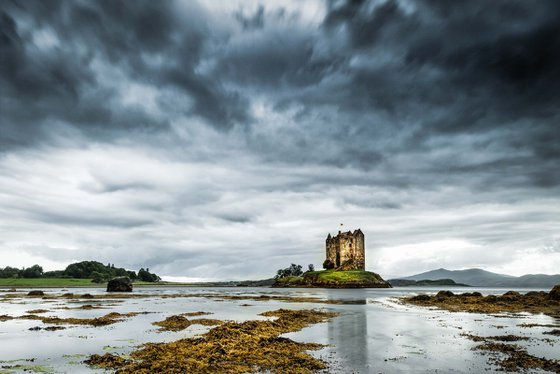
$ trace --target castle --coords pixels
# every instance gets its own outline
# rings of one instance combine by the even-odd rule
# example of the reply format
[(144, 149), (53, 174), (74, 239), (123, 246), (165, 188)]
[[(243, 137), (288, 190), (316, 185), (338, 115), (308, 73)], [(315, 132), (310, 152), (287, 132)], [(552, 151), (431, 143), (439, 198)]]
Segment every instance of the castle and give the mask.
[(325, 264), (329, 261), (333, 264), (335, 269), (340, 270), (365, 270), (365, 246), (364, 235), (360, 229), (353, 231), (343, 232), (339, 231), (337, 236), (333, 237), (329, 233), (326, 240), (326, 259)]

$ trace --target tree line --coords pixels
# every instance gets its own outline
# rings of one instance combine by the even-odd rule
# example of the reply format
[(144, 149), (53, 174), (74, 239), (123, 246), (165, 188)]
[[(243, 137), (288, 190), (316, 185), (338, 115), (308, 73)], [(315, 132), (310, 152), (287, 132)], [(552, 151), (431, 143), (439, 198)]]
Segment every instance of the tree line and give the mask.
[[(304, 273), (302, 265), (300, 265), (292, 263), (289, 267), (282, 269), (277, 270), (277, 275), (276, 273), (275, 279), (283, 278), (293, 276), (302, 276)], [(312, 272), (314, 271), (314, 267), (313, 263), (308, 265), (308, 270), (305, 272)]]
[(112, 278), (119, 276), (128, 276), (130, 279), (148, 282), (157, 282), (161, 280), (159, 276), (149, 271), (149, 268), (142, 268), (137, 272), (116, 267), (112, 264), (108, 263), (107, 265), (96, 261), (83, 261), (68, 265), (65, 270), (48, 271), (44, 272), (42, 267), (36, 264), (28, 268), (24, 268), (20, 269), (8, 266), (4, 268), (0, 268), (0, 278), (69, 278), (92, 279), (92, 282), (98, 283), (102, 283)]

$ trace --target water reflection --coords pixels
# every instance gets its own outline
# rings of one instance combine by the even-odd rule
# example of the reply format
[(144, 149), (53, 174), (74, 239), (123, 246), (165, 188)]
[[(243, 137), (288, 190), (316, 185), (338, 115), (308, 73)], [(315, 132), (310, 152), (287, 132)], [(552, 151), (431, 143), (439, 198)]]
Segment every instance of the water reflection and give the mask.
[(335, 318), (328, 326), (328, 333), (329, 341), (337, 342), (336, 348), (338, 359), (344, 362), (344, 366), (349, 367), (355, 367), (364, 368), (368, 366), (368, 320), (365, 307), (358, 307), (349, 312), (345, 312), (344, 318)]

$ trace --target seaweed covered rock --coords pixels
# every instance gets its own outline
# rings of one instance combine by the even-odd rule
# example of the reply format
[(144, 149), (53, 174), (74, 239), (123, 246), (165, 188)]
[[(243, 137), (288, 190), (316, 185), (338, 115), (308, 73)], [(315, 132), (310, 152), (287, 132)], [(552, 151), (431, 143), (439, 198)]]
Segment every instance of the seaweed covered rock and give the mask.
[(132, 292), (133, 288), (131, 279), (128, 277), (117, 277), (110, 280), (107, 285), (107, 292)]
[(443, 309), (455, 312), (464, 312), (494, 314), (495, 313), (516, 313), (525, 312), (537, 314), (542, 313), (556, 318), (560, 318), (560, 285), (556, 285), (550, 293), (536, 291), (524, 294), (514, 291), (509, 291), (501, 295), (490, 295), (484, 296), (477, 292), (457, 294), (452, 297), (448, 297), (446, 291), (441, 291), (437, 294), (432, 296), (428, 295), (421, 295), (403, 298), (403, 302), (421, 306), (434, 306)]
[(44, 291), (38, 290), (33, 290), (27, 293), (28, 296), (45, 296)]
[(548, 296), (549, 299), (552, 300), (560, 301), (560, 284), (556, 285), (555, 285), (549, 293)]
[(454, 293), (450, 291), (441, 290), (443, 291), (439, 291), (436, 295), (436, 298), (440, 299), (445, 298), (451, 297), (454, 296)]

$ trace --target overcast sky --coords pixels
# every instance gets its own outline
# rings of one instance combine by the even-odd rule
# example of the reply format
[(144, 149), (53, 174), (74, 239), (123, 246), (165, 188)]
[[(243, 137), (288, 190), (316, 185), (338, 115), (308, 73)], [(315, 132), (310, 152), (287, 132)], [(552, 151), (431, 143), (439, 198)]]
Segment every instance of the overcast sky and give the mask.
[(60, 269), (74, 261), (97, 260), (136, 270), (145, 266), (169, 280), (264, 279), (292, 263), (321, 265), (324, 259), (324, 242), (328, 232), (361, 228), (366, 238), (366, 268), (389, 278), (443, 267), (453, 269), (476, 267), (513, 275), (560, 272), (560, 3), (556, 1), (298, 1), (93, 1), (6, 1), (0, 1), (0, 267), (42, 265), (47, 270)]

